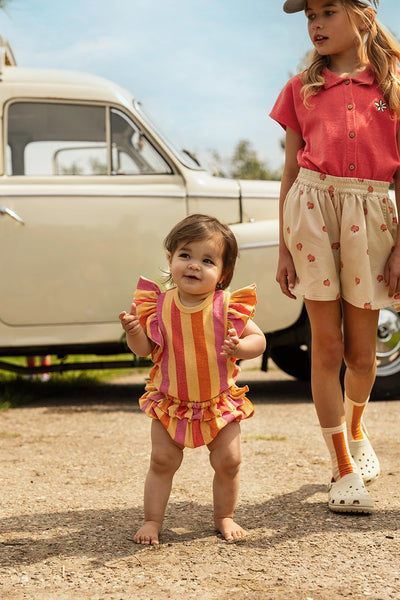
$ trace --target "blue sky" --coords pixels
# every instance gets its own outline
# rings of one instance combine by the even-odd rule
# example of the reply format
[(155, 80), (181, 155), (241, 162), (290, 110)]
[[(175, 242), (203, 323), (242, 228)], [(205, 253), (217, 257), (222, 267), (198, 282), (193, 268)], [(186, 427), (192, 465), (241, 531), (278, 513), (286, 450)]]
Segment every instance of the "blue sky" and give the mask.
[[(70, 69), (90, 72), (110, 79), (132, 92), (150, 112), (162, 131), (179, 144), (207, 158), (214, 149), (224, 156), (230, 156), (239, 139), (248, 139), (260, 157), (273, 169), (284, 163), (279, 143), (283, 130), (267, 116), (277, 95), (289, 76), (296, 71), (302, 57), (310, 47), (304, 14), (286, 15), (282, 10), (283, 0), (117, 0), (12, 0), (6, 12), (0, 10), (0, 34), (10, 42), (19, 65)], [(377, 18), (400, 38), (400, 0), (382, 0)]]

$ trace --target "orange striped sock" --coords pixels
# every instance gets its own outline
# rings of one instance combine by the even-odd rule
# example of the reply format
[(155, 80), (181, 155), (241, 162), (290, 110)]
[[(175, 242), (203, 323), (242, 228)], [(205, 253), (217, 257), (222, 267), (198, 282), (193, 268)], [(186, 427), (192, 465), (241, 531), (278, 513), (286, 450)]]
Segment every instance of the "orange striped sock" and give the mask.
[(362, 429), (362, 420), (363, 414), (367, 404), (369, 396), (364, 403), (358, 403), (353, 401), (345, 394), (344, 398), (345, 406), (345, 411), (347, 431), (348, 439), (352, 441), (355, 440), (362, 440), (365, 436)]
[(342, 425), (330, 428), (321, 428), (323, 436), (331, 457), (333, 477), (335, 481), (348, 474), (357, 471), (356, 466), (351, 456), (348, 445), (346, 427), (346, 423), (343, 423)]

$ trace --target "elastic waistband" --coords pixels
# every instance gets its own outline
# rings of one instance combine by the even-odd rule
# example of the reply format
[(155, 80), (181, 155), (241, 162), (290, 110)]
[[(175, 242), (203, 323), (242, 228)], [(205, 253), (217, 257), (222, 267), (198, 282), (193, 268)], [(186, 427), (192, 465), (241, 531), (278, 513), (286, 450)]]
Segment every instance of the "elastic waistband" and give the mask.
[[(301, 167), (297, 179), (300, 183), (304, 183), (312, 187), (323, 190), (348, 192), (363, 193), (367, 193), (388, 194), (389, 188), (389, 182), (355, 178), (342, 177), (338, 177), (321, 173)], [(328, 188), (334, 188), (331, 190)]]

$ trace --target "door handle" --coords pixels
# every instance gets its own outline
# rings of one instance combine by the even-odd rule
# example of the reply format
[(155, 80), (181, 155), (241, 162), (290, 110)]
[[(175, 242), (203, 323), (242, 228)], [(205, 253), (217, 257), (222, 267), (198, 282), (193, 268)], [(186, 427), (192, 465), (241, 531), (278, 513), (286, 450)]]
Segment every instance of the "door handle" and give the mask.
[(18, 222), (22, 225), (26, 225), (23, 219), (16, 213), (10, 209), (4, 206), (0, 206), (0, 215), (7, 215)]

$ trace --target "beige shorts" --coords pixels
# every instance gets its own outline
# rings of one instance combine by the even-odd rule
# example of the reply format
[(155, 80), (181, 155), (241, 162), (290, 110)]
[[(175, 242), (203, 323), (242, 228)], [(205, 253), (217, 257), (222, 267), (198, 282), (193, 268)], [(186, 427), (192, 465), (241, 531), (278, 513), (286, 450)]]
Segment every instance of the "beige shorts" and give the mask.
[(287, 195), (283, 209), (285, 242), (293, 258), (297, 276), (294, 294), (310, 300), (329, 301), (342, 298), (356, 307), (368, 309), (376, 309), (399, 304), (400, 294), (390, 299), (384, 279), (384, 269), (394, 245), (397, 233), (397, 218), (395, 206), (389, 198), (387, 182), (335, 177), (301, 168), (297, 179)]

